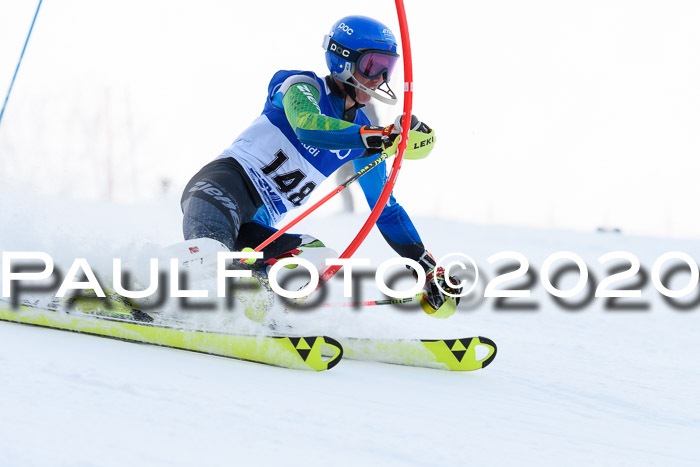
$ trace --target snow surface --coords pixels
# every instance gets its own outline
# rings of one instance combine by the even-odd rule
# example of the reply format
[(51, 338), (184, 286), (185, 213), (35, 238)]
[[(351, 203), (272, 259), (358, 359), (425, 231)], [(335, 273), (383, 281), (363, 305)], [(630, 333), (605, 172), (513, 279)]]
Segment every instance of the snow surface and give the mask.
[[(289, 318), (301, 332), (322, 332), (331, 336), (452, 337), (483, 335), (494, 339), (500, 347), (495, 361), (484, 371), (457, 373), (346, 360), (330, 371), (319, 373), (294, 371), (186, 352), (0, 322), (0, 466), (60, 465), (81, 466), (164, 465), (449, 465), (486, 463), (493, 465), (699, 465), (700, 405), (700, 350), (697, 309), (683, 312), (667, 307), (650, 285), (644, 286), (642, 299), (651, 303), (648, 311), (605, 312), (601, 298), (579, 312), (568, 311), (556, 305), (538, 282), (529, 301), (541, 304), (538, 311), (496, 311), (493, 299), (479, 301), (446, 321), (434, 320), (421, 313), (393, 309), (329, 310), (290, 314)], [(61, 263), (83, 255), (99, 270), (111, 256), (124, 254), (145, 241), (163, 245), (180, 240), (176, 198), (138, 207), (36, 198), (20, 199), (10, 187), (0, 199), (4, 220), (0, 240), (3, 251), (37, 250), (50, 252)], [(495, 275), (485, 258), (506, 249), (523, 252), (537, 271), (548, 254), (567, 249), (583, 257), (600, 280), (604, 274), (596, 259), (608, 251), (627, 250), (637, 255), (647, 270), (661, 253), (678, 249), (700, 259), (698, 242), (602, 234), (477, 226), (421, 217), (415, 222), (437, 257), (456, 250), (474, 257), (487, 281)], [(305, 221), (298, 227), (341, 249), (361, 224), (362, 215), (330, 215), (319, 221)], [(394, 255), (375, 230), (356, 256), (371, 258), (373, 266)], [(363, 289), (364, 298), (376, 298), (375, 286), (369, 281)], [(336, 280), (331, 298), (342, 301), (340, 280)], [(680, 276), (672, 288), (681, 288), (687, 279)]]

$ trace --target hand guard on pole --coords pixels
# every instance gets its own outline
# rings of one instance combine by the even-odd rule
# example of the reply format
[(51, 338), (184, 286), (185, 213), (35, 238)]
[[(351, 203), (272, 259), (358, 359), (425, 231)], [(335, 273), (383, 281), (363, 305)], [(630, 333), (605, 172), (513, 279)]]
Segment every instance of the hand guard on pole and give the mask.
[[(422, 159), (428, 156), (434, 147), (435, 141), (435, 132), (428, 125), (421, 121), (413, 114), (406, 148), (405, 159), (411, 160)], [(401, 134), (401, 115), (396, 120), (395, 124), (390, 125), (391, 130), (389, 134), (391, 145), (385, 151), (388, 155), (392, 155), (397, 151), (400, 138), (397, 137)]]

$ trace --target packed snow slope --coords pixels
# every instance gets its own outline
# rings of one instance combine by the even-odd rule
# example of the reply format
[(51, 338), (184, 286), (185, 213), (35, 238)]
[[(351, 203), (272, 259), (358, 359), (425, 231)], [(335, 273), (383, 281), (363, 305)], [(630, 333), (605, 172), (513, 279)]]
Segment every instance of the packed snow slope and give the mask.
[[(477, 294), (505, 263), (488, 264), (487, 257), (506, 249), (523, 253), (537, 272), (530, 298), (507, 301), (538, 307), (534, 310), (499, 310), (495, 299), (470, 300), (449, 320), (437, 321), (419, 312), (391, 308), (343, 309), (291, 313), (288, 318), (300, 333), (321, 332), (330, 336), (445, 337), (488, 336), (500, 346), (495, 362), (481, 372), (455, 373), (346, 360), (327, 373), (302, 372), (184, 352), (2, 322), (0, 330), (0, 466), (247, 465), (697, 465), (700, 460), (700, 368), (699, 313), (696, 307), (683, 311), (670, 307), (648, 281), (639, 300), (648, 304), (645, 311), (610, 311), (601, 297), (575, 311), (558, 304), (544, 290), (538, 273), (547, 255), (565, 249), (583, 257), (599, 283), (608, 271), (597, 263), (601, 254), (622, 249), (637, 255), (647, 273), (660, 255), (674, 249), (700, 259), (699, 242), (635, 237), (609, 233), (581, 233), (478, 226), (419, 217), (416, 221), (426, 243), (437, 257), (455, 251), (474, 257), (483, 275)], [(0, 198), (3, 215), (0, 243), (3, 251), (47, 251), (61, 264), (85, 256), (97, 268), (147, 242), (164, 245), (180, 240), (176, 199), (141, 207), (80, 203), (62, 199), (22, 201), (14, 195)], [(331, 215), (299, 227), (341, 250), (362, 222), (362, 215)], [(356, 256), (370, 258), (374, 267), (394, 255), (375, 230)], [(377, 298), (376, 286), (370, 280), (363, 283), (363, 299)], [(572, 287), (577, 275), (571, 272), (558, 283), (561, 289)], [(680, 289), (687, 281), (687, 272), (675, 276), (670, 288)], [(331, 299), (342, 301), (341, 280), (336, 280)], [(639, 277), (617, 284), (632, 289)], [(698, 290), (679, 302), (685, 303), (697, 296)], [(524, 285), (522, 278), (509, 285)], [(566, 302), (579, 303), (578, 295)]]

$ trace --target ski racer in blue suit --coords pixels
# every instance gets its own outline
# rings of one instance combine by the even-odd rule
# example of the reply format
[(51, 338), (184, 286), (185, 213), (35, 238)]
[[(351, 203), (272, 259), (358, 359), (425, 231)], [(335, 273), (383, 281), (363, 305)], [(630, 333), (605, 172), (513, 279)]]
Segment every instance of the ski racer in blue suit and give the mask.
[[(199, 171), (190, 181), (184, 191), (181, 203), (184, 215), (183, 230), (186, 239), (209, 237), (221, 242), (233, 251), (256, 246), (275, 232), (274, 227), (289, 210), (302, 205), (318, 185), (346, 162), (352, 161), (356, 170), (360, 170), (393, 145), (401, 129), (396, 125), (373, 127), (362, 109), (372, 98), (392, 105), (398, 100), (387, 84), (398, 59), (396, 39), (390, 29), (378, 21), (363, 16), (349, 16), (337, 21), (323, 41), (330, 75), (322, 78), (309, 71), (278, 71), (271, 79), (263, 112), (223, 153)], [(415, 260), (426, 270), (427, 278), (424, 300), (437, 311), (447, 299), (442, 290), (460, 291), (445, 283), (444, 273), (426, 249), (408, 214), (392, 195), (377, 221), (377, 226), (389, 245), (401, 256)], [(264, 249), (264, 257), (254, 265), (259, 268), (301, 245), (319, 241), (308, 236), (284, 234)], [(370, 206), (374, 207), (387, 180), (386, 164), (382, 163), (358, 180)], [(433, 131), (414, 117), (410, 131), (419, 138)], [(435, 286), (440, 280), (442, 288)]]

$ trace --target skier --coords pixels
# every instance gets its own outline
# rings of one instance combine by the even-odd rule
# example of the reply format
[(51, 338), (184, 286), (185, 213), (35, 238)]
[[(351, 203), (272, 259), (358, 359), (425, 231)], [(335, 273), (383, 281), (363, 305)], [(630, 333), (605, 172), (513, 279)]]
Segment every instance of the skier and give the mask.
[[(363, 168), (383, 151), (396, 151), (401, 120), (384, 128), (372, 125), (362, 109), (372, 98), (393, 105), (398, 101), (388, 84), (399, 57), (395, 37), (388, 27), (376, 20), (361, 16), (348, 16), (337, 21), (324, 39), (323, 46), (330, 75), (321, 78), (311, 71), (278, 71), (271, 79), (263, 112), (222, 154), (202, 168), (189, 182), (182, 195), (183, 231), (186, 240), (206, 237), (217, 240), (233, 251), (256, 246), (277, 231), (273, 228), (289, 210), (302, 205), (317, 186), (347, 161), (352, 160), (356, 170)], [(389, 245), (401, 256), (415, 260), (425, 269), (427, 279), (422, 303), (424, 311), (436, 317), (446, 317), (454, 313), (456, 302), (445, 295), (443, 290), (459, 294), (461, 287), (451, 287), (445, 282), (444, 272), (424, 246), (407, 213), (392, 195), (376, 224)], [(264, 258), (255, 262), (256, 269), (274, 263), (277, 259), (298, 254), (298, 247), (323, 246), (320, 241), (307, 235), (284, 234), (263, 250)], [(387, 180), (386, 167), (383, 163), (358, 180), (370, 206), (374, 207)], [(414, 116), (408, 141), (416, 141), (422, 158), (431, 151), (435, 133)], [(460, 283), (451, 277), (452, 284)]]

